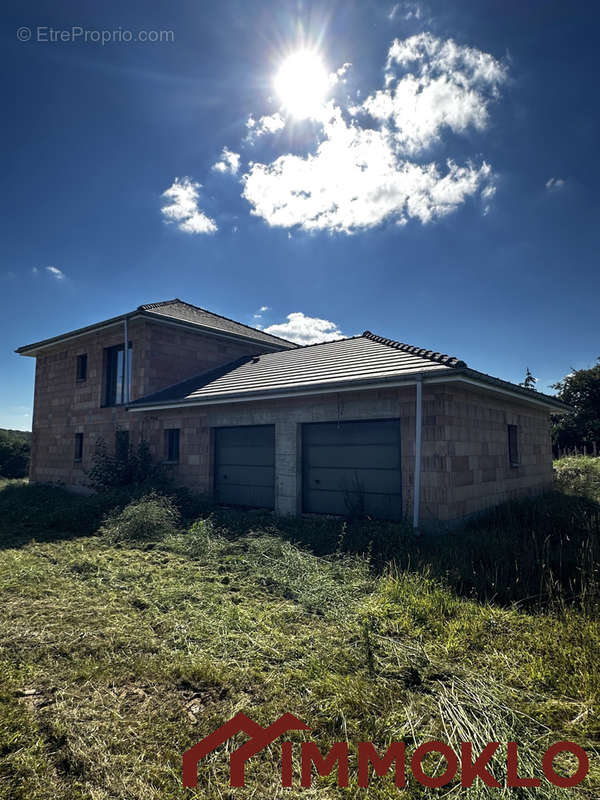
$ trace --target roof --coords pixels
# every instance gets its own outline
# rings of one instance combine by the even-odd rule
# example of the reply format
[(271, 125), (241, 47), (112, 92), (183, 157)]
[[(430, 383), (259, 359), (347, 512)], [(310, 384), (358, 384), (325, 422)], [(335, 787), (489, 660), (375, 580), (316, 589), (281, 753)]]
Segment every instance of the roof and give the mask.
[(158, 302), (139, 306), (137, 310), (186, 322), (208, 328), (212, 328), (239, 336), (251, 338), (257, 341), (289, 347), (297, 347), (294, 343), (223, 316), (175, 298), (174, 300)]
[(450, 379), (460, 375), (472, 382), (478, 380), (499, 390), (519, 394), (528, 400), (564, 408), (556, 399), (483, 374), (468, 368), (465, 362), (451, 356), (405, 344), (365, 331), (362, 335), (293, 349), (242, 358), (223, 366), (198, 375), (135, 401), (129, 409), (222, 402), (230, 402), (331, 391), (366, 388), (413, 380), (420, 376), (424, 379)]
[(270, 345), (276, 349), (296, 348), (297, 344), (251, 327), (176, 298), (171, 300), (141, 305), (133, 311), (103, 321), (18, 348), (16, 352), (23, 355), (36, 355), (38, 350), (71, 338), (87, 334), (101, 328), (117, 324), (126, 319), (143, 317), (170, 324), (183, 325), (217, 335)]

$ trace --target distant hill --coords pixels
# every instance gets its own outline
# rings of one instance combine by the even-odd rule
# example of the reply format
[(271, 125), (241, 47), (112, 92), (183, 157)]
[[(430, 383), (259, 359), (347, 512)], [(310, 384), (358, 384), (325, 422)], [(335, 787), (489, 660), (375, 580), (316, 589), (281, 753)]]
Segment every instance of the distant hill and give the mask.
[(0, 428), (0, 436), (5, 436), (5, 438), (19, 439), (30, 443), (32, 439), (32, 435), (31, 431), (23, 431), (19, 430), (9, 429)]

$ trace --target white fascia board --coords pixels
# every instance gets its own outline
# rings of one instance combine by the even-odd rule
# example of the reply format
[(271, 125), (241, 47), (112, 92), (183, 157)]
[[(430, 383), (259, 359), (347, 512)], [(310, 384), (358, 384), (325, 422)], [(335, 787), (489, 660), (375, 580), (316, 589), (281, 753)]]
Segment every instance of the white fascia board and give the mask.
[(259, 395), (242, 396), (230, 397), (232, 396), (214, 397), (202, 400), (159, 404), (150, 406), (128, 407), (127, 411), (154, 411), (164, 409), (212, 405), (227, 405), (235, 403), (268, 401), (278, 399), (312, 396), (326, 394), (334, 394), (344, 392), (354, 392), (377, 389), (393, 388), (416, 385), (416, 380), (404, 380), (406, 381), (382, 382), (370, 384), (336, 386), (319, 389), (313, 389), (282, 391)]
[[(131, 406), (126, 409), (132, 412), (159, 411), (165, 409), (170, 409), (216, 405), (227, 405), (248, 402), (258, 402), (290, 398), (320, 395), (414, 386), (418, 380), (418, 376), (410, 379), (391, 381), (380, 381), (369, 384), (353, 385), (349, 384), (310, 389), (273, 392), (259, 395), (235, 396), (208, 397), (204, 399), (140, 406)], [(526, 403), (532, 403), (548, 409), (557, 409), (552, 403), (534, 398), (525, 397), (521, 393), (498, 387), (467, 377), (459, 375), (448, 375), (429, 377), (426, 372), (414, 374), (421, 377), (424, 384), (439, 384), (451, 382), (462, 382), (491, 392), (508, 396)]]
[(146, 311), (137, 311), (132, 313), (121, 315), (105, 322), (89, 326), (64, 335), (52, 338), (39, 344), (35, 344), (29, 347), (24, 352), (21, 347), (16, 351), (19, 355), (28, 356), (35, 356), (39, 351), (62, 344), (62, 343), (106, 329), (122, 323), (126, 319), (130, 321), (138, 319), (146, 319), (158, 323), (182, 328), (200, 333), (204, 333), (230, 341), (242, 341), (269, 349), (275, 352), (296, 349), (292, 347), (286, 347), (283, 342), (281, 347), (276, 344), (255, 339), (249, 336), (227, 332), (213, 327), (171, 318)]
[(457, 375), (443, 378), (434, 378), (425, 380), (429, 383), (455, 382), (459, 381), (493, 393), (497, 393), (508, 396), (526, 403), (531, 403), (545, 407), (545, 408), (560, 411), (554, 403), (535, 397), (528, 397), (519, 392), (499, 387), (489, 383), (464, 376)]

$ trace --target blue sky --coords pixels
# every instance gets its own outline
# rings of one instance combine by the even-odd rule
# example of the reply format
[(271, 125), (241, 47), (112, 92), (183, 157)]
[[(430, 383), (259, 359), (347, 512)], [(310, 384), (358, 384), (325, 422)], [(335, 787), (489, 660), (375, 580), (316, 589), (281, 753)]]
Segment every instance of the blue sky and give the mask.
[[(471, 367), (518, 382), (529, 365), (542, 391), (574, 368), (592, 365), (598, 355), (599, 131), (597, 32), (600, 10), (561, 2), (285, 2), (108, 2), (102, 3), (30, 2), (5, 9), (2, 38), (4, 101), (0, 284), (3, 312), (0, 318), (0, 427), (30, 428), (35, 361), (14, 355), (13, 348), (130, 310), (140, 304), (175, 297), (302, 341), (370, 330), (379, 334), (462, 357)], [(307, 54), (299, 72), (280, 72), (298, 50)], [(134, 42), (140, 31), (164, 31), (161, 42)], [(50, 41), (49, 27), (72, 37), (74, 41)], [(95, 40), (103, 31), (117, 31), (104, 45)]]

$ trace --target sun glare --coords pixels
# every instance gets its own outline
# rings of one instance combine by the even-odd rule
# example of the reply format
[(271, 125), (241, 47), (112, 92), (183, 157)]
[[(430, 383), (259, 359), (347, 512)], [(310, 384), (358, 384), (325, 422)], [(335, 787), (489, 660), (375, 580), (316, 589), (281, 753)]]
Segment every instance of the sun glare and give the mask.
[(276, 92), (285, 108), (290, 114), (299, 119), (317, 116), (324, 103), (329, 87), (329, 79), (328, 74), (318, 54), (309, 50), (300, 50), (287, 57), (281, 66), (274, 80), (274, 85)]

